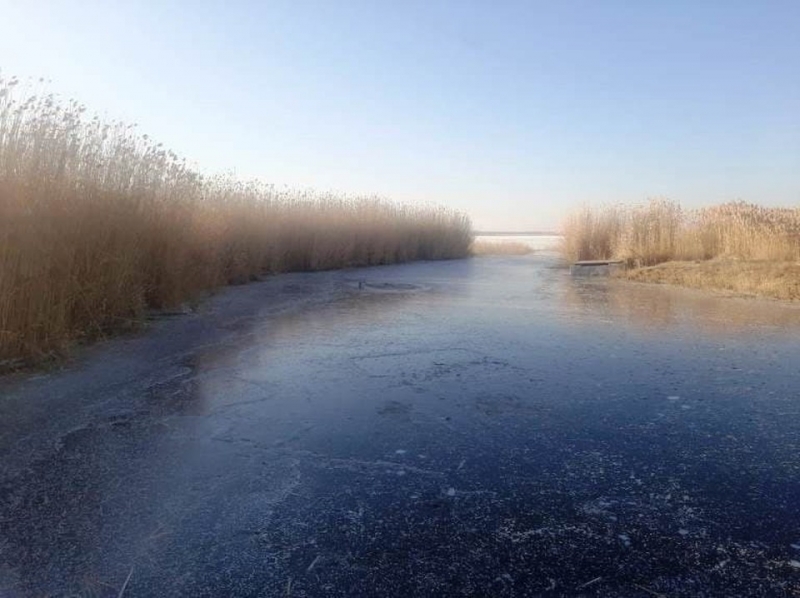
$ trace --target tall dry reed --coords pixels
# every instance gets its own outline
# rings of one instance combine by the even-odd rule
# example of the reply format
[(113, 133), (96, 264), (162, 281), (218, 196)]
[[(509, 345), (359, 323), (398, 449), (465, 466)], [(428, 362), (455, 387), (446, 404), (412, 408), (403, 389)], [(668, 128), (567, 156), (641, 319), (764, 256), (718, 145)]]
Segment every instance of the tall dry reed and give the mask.
[(268, 273), (396, 263), (410, 260), (466, 257), (472, 238), (470, 221), (464, 214), (443, 208), (401, 205), (374, 197), (351, 197), (308, 191), (286, 191), (258, 183), (243, 183), (223, 177), (205, 178), (191, 169), (181, 158), (124, 124), (87, 117), (84, 107), (74, 102), (62, 102), (51, 95), (23, 94), (16, 79), (0, 79), (0, 361), (39, 357), (61, 351), (77, 339), (92, 338), (141, 320), (146, 309), (175, 306), (214, 286), (243, 282)]
[(621, 259), (635, 266), (648, 266), (672, 260), (704, 260), (724, 257), (747, 260), (791, 261), (800, 259), (800, 208), (769, 208), (743, 202), (734, 202), (697, 210), (685, 211), (675, 202), (659, 199), (637, 206), (582, 207), (568, 216), (563, 225), (563, 253), (569, 260)]

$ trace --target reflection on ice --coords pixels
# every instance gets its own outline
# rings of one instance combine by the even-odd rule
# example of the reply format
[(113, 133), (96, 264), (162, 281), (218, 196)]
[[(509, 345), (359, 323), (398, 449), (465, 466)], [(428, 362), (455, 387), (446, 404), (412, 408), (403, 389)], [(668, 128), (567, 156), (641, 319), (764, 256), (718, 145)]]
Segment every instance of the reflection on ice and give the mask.
[(641, 329), (656, 331), (678, 326), (687, 327), (710, 334), (740, 334), (755, 330), (776, 334), (795, 334), (800, 326), (800, 306), (769, 300), (726, 297), (711, 293), (659, 285), (648, 285), (617, 280), (573, 280), (562, 286), (564, 304), (593, 318), (600, 314), (613, 318), (620, 325), (629, 323)]

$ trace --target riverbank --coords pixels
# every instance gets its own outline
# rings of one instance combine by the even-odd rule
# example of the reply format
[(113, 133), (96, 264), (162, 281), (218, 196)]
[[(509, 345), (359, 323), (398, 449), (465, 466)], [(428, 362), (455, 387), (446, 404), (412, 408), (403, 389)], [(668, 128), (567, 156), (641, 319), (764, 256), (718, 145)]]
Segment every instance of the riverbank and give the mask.
[(666, 200), (653, 200), (641, 205), (587, 206), (573, 212), (566, 219), (563, 228), (562, 256), (571, 261), (615, 259), (625, 263), (629, 269), (619, 275), (629, 280), (682, 286), (791, 300), (800, 298), (800, 208), (767, 207), (743, 202), (735, 202), (694, 210), (685, 210), (678, 203)]
[(727, 292), (739, 295), (764, 297), (785, 300), (800, 300), (800, 263), (792, 262), (749, 261), (733, 260), (711, 260), (709, 261), (682, 261), (668, 262), (649, 267), (635, 268), (619, 272), (616, 276), (632, 281), (674, 285), (697, 289)]
[(0, 368), (5, 363), (36, 363), (67, 353), (75, 343), (86, 343), (139, 325), (151, 310), (175, 309), (215, 288), (252, 281), (268, 274), (331, 269), (466, 257), (472, 240), (470, 219), (463, 213), (444, 207), (399, 204), (379, 197), (285, 189), (223, 176), (208, 178), (171, 151), (127, 125), (88, 117), (83, 106), (46, 95), (35, 96), (19, 88), (17, 79), (0, 79)]

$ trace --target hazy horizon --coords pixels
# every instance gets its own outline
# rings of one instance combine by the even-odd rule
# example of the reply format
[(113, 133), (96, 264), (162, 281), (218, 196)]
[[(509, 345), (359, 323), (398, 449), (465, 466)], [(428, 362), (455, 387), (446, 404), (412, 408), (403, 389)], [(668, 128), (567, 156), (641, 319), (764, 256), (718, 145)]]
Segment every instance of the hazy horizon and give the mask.
[(775, 206), (800, 204), (800, 79), (799, 4), (795, 2), (680, 2), (632, 6), (627, 2), (502, 3), (456, 2), (290, 2), (250, 3), (60, 2), (0, 1), (0, 69), (4, 76), (48, 80), (46, 90), (80, 101), (104, 117), (138, 123), (139, 129), (210, 174), (230, 172), (274, 184), (386, 196), (399, 201), (438, 203), (468, 212), (477, 231), (555, 230), (566, 209), (582, 203), (633, 202), (664, 196), (691, 208), (738, 199)]

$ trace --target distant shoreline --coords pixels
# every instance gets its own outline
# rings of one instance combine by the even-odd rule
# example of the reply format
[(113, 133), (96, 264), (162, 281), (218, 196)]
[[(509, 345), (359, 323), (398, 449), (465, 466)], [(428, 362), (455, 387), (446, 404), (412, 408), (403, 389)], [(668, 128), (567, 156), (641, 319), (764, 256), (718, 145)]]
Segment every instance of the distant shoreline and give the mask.
[(559, 232), (552, 231), (480, 231), (476, 231), (472, 234), (476, 236), (562, 236)]

